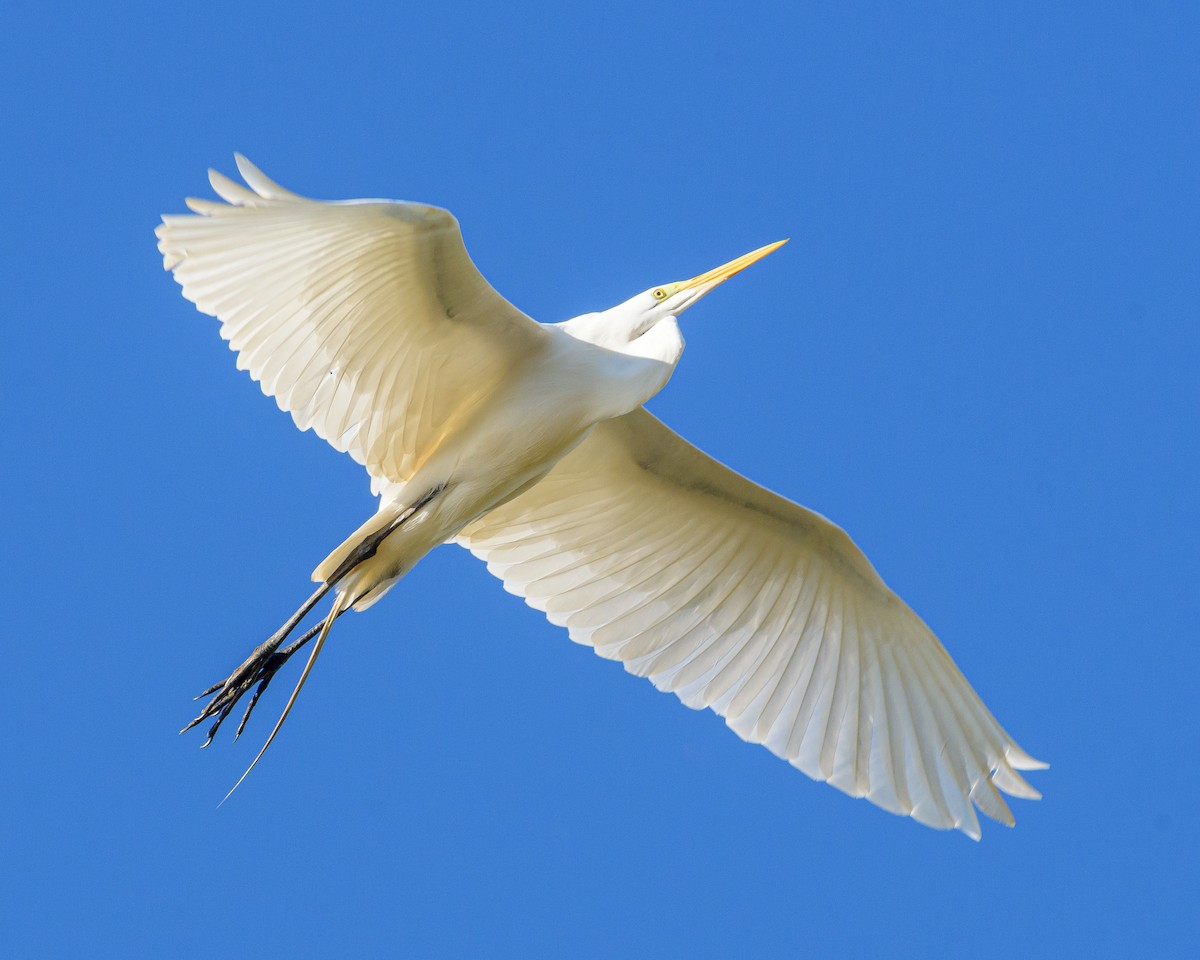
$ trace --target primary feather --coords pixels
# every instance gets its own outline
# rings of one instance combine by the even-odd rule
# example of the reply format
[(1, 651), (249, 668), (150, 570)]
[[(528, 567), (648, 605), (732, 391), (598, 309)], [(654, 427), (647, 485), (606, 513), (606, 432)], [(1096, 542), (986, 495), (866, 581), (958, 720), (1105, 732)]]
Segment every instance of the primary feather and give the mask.
[(1043, 767), (1020, 749), (989, 713), (928, 627), (889, 589), (846, 534), (821, 516), (755, 485), (688, 444), (643, 409), (601, 424), (538, 485), (466, 528), (458, 537), (510, 591), (569, 631), (570, 636), (697, 709), (710, 707), (742, 738), (763, 745), (810, 776), (925, 824), (980, 835), (971, 801), (988, 815), (1011, 826), (1013, 817), (992, 784), (1015, 796), (1039, 796), (1015, 770)]
[(545, 331), (496, 293), (469, 260), (456, 219), (447, 211), (422, 204), (389, 201), (317, 202), (286, 191), (239, 155), (238, 166), (254, 193), (212, 171), (212, 186), (228, 203), (192, 202), (200, 215), (164, 216), (158, 231), (160, 252), (188, 298), (203, 312), (221, 318), (221, 334), (238, 354), (238, 362), (303, 430), (310, 429), (367, 468), (372, 477), (398, 483), (408, 478), (454, 419), (502, 385), (513, 367), (539, 347)]

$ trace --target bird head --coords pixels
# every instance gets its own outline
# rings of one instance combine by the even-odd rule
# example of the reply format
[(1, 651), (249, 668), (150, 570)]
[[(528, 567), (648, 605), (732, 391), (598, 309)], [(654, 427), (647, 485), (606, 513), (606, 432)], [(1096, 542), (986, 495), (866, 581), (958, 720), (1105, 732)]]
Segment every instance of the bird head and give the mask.
[(787, 240), (778, 240), (692, 278), (651, 288), (601, 313), (588, 313), (562, 324), (574, 335), (602, 347), (629, 352), (629, 347), (666, 319), (674, 320), (688, 308), (732, 277), (786, 244)]
[[(674, 320), (684, 311), (725, 281), (786, 243), (786, 239), (762, 247), (688, 280), (679, 281), (651, 288), (604, 312), (582, 315), (560, 325), (575, 337), (606, 348), (627, 353), (656, 355), (661, 352), (674, 363), (683, 347)], [(660, 346), (643, 343), (643, 337), (656, 328), (660, 332), (667, 328), (675, 334)], [(666, 319), (672, 322), (660, 326)]]
[(788, 242), (784, 239), (762, 247), (688, 280), (675, 282), (649, 290), (639, 296), (644, 312), (654, 317), (677, 316), (727, 280)]

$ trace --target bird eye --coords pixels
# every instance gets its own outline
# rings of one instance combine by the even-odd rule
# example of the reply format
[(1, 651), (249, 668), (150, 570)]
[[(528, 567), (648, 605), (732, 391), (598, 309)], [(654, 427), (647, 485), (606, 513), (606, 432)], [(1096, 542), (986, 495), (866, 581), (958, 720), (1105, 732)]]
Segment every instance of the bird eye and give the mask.
[(659, 288), (654, 290), (652, 294), (654, 298), (658, 301), (664, 300), (667, 296), (666, 290), (662, 288)]

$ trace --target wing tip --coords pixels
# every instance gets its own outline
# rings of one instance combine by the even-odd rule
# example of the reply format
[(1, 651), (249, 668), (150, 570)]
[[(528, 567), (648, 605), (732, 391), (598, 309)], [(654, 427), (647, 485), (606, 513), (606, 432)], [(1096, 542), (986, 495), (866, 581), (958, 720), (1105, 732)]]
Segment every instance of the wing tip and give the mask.
[(1049, 763), (1034, 758), (1011, 741), (1005, 746), (1005, 758), (1009, 765), (1015, 769), (1022, 770), (1043, 770), (1049, 768)]
[(238, 170), (248, 186), (261, 198), (271, 200), (297, 201), (305, 199), (280, 185), (267, 176), (241, 152), (235, 152), (234, 157)]
[(209, 168), (207, 173), (210, 184), (215, 193), (229, 204), (236, 206), (254, 205), (261, 200), (259, 195), (213, 168)]
[(227, 209), (227, 204), (216, 201), (200, 198), (188, 196), (184, 201), (186, 206), (194, 213), (203, 216), (210, 216), (218, 213), (223, 209)]

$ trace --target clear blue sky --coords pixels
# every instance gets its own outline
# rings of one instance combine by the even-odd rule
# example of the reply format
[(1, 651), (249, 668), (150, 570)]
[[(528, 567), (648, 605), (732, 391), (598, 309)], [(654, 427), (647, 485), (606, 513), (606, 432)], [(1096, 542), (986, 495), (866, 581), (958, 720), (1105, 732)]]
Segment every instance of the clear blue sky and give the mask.
[[(1197, 698), (1197, 319), (1200, 300), (1200, 20), (1195, 3), (924, 5), (606, 3), (347, 9), (273, 5), (74, 4), (6, 9), (0, 29), (0, 264), (5, 338), (3, 708), (0, 941), (18, 957), (792, 957), (1171, 957), (1196, 944), (1200, 860)], [(176, 736), (199, 690), (229, 669), (307, 595), (310, 568), (373, 510), (361, 468), (294, 427), (235, 365), (213, 322), (184, 302), (153, 247), (156, 218), (207, 192), (206, 167), (231, 170), (238, 149), (291, 188), (320, 197), (399, 196), (454, 209), (479, 267), (516, 305), (548, 322), (603, 307), (787, 235), (792, 243), (687, 313), (688, 353), (653, 411), (708, 452), (844, 525), (895, 589), (932, 625), (1004, 725), (1051, 769), (1034, 777), (1046, 800), (1014, 803), (1017, 829), (986, 825), (982, 844), (925, 829), (820, 785), (577, 645), (506, 593), (465, 551), (439, 550), (380, 605), (341, 624), (284, 734), (238, 795), (214, 809), (262, 741), (282, 688), (238, 745)]]

